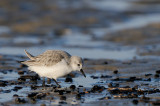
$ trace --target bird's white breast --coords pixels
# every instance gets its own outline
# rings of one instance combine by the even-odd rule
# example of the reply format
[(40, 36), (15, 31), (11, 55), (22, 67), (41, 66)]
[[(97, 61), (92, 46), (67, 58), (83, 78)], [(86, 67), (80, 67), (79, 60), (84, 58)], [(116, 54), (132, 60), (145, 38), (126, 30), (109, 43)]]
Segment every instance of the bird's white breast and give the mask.
[(29, 70), (33, 71), (40, 75), (42, 77), (52, 78), (57, 79), (59, 77), (61, 77), (70, 73), (72, 70), (70, 66), (71, 65), (68, 65), (66, 61), (64, 59), (62, 60), (56, 64), (52, 66), (29, 66)]

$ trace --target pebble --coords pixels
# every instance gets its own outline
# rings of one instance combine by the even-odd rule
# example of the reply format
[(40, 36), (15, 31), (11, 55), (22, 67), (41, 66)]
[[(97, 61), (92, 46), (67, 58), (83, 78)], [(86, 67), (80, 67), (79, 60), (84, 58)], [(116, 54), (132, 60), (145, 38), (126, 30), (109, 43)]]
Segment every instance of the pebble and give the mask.
[(96, 85), (92, 87), (91, 92), (97, 92), (95, 91), (101, 92), (106, 88), (104, 86), (100, 86)]
[(4, 74), (7, 74), (7, 71), (5, 70), (1, 72)]
[(139, 99), (146, 100), (147, 100), (147, 101), (151, 99), (148, 97), (143, 96)]
[(119, 87), (119, 84), (117, 83), (112, 83), (112, 82), (108, 84), (108, 87)]
[(71, 91), (70, 90), (66, 90), (66, 93), (71, 93)]
[(34, 92), (36, 93), (29, 93), (28, 96), (29, 98), (33, 98), (39, 93)]
[(146, 77), (149, 76), (153, 75), (151, 74), (145, 74)]
[(75, 90), (76, 86), (74, 85), (72, 85), (71, 84), (70, 89)]
[(46, 104), (42, 104), (39, 106), (46, 106)]
[(24, 73), (24, 71), (18, 71), (19, 76), (20, 75), (23, 75)]
[(59, 95), (63, 95), (64, 94), (64, 90), (60, 90), (58, 91)]
[(111, 99), (111, 97), (107, 96), (109, 97), (103, 97), (98, 99), (101, 100), (106, 100), (104, 99), (108, 100), (106, 99)]
[(35, 75), (24, 75), (19, 78), (29, 79), (33, 81), (40, 80), (39, 76), (37, 74)]
[(0, 87), (4, 87), (7, 86), (7, 81), (1, 81), (0, 79)]
[(158, 100), (157, 102), (153, 102), (152, 105), (155, 106), (160, 106), (160, 102)]
[(78, 87), (83, 87), (83, 85), (79, 85)]
[(12, 91), (10, 90), (4, 90), (3, 93), (10, 93)]
[(155, 78), (159, 78), (159, 74), (155, 74), (154, 76)]
[(66, 96), (62, 96), (61, 95), (60, 100), (66, 100)]
[(13, 97), (19, 97), (19, 95), (15, 94), (14, 93)]
[(60, 100), (59, 104), (67, 104), (67, 102), (61, 101)]
[(104, 64), (108, 64), (107, 60), (106, 62), (105, 60)]
[(20, 86), (16, 86), (13, 88), (18, 90), (24, 88)]
[(116, 70), (112, 72), (115, 74), (118, 74), (118, 70)]
[(157, 70), (156, 73), (159, 74), (160, 74), (160, 70)]
[(112, 78), (112, 76), (106, 75), (101, 75), (100, 79), (101, 78)]
[(46, 97), (46, 93), (38, 93), (36, 96), (37, 99), (41, 99)]
[(95, 76), (91, 75), (93, 76), (89, 76), (94, 79), (98, 79), (100, 77), (96, 76)]
[(65, 82), (73, 82), (72, 78), (68, 77), (65, 79)]
[(17, 81), (21, 82), (25, 82), (27, 80), (25, 78), (21, 77), (17, 79), (19, 80)]
[(31, 90), (36, 90), (37, 88), (37, 86), (33, 85), (31, 85)]
[(30, 102), (33, 104), (35, 104), (37, 102), (35, 98), (30, 98)]
[(26, 100), (22, 98), (16, 98), (15, 101), (15, 103), (19, 104), (20, 103), (26, 103)]
[(77, 94), (76, 97), (77, 100), (80, 100), (81, 99), (81, 95), (79, 94)]

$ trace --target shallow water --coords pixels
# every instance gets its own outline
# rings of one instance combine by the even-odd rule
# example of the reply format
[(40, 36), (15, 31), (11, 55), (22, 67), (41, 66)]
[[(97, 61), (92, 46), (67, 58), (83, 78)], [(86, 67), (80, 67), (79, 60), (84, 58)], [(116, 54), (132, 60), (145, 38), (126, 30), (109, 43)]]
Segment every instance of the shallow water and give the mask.
[[(129, 46), (125, 46), (121, 44), (109, 41), (106, 41), (102, 39), (105, 36), (110, 36), (109, 33), (115, 32), (128, 29), (140, 28), (149, 25), (147, 24), (160, 23), (159, 4), (155, 3), (153, 4), (149, 2), (145, 4), (138, 3), (139, 0), (132, 1), (125, 0), (121, 1), (111, 0), (90, 0), (84, 1), (85, 0), (76, 2), (66, 1), (57, 1), (60, 9), (71, 9), (68, 13), (73, 11), (74, 18), (78, 18), (74, 21), (76, 21), (80, 18), (87, 16), (87, 18), (92, 24), (83, 26), (86, 22), (82, 22), (82, 26), (76, 24), (75, 25), (65, 24), (69, 22), (64, 21), (64, 23), (57, 23), (63, 26), (61, 30), (63, 34), (57, 35), (55, 34), (53, 29), (54, 25), (46, 28), (47, 33), (42, 31), (39, 35), (39, 30), (34, 29), (33, 33), (29, 33), (25, 30), (27, 34), (17, 32), (17, 33), (12, 30), (12, 27), (6, 25), (0, 27), (0, 53), (5, 55), (9, 55), (6, 60), (3, 60), (3, 55), (2, 56), (2, 64), (6, 63), (4, 66), (6, 72), (0, 72), (0, 80), (17, 82), (15, 84), (8, 83), (10, 84), (4, 87), (0, 87), (0, 102), (8, 102), (15, 105), (15, 98), (13, 98), (13, 94), (17, 94), (21, 97), (18, 98), (23, 98), (27, 101), (26, 105), (40, 105), (44, 103), (47, 105), (58, 105), (67, 103), (69, 105), (73, 104), (84, 105), (111, 105), (111, 106), (115, 105), (115, 101), (119, 105), (124, 105), (134, 106), (138, 101), (138, 105), (152, 105), (155, 101), (159, 101), (159, 90), (151, 91), (154, 89), (159, 89), (160, 86), (159, 75), (154, 71), (159, 70), (159, 63), (160, 57), (155, 55), (139, 56), (137, 52), (142, 47)], [(50, 86), (45, 88), (41, 86), (43, 80), (38, 80), (37, 83), (29, 79), (26, 80), (25, 83), (17, 83), (18, 78), (21, 76), (17, 72), (19, 69), (19, 65), (18, 61), (26, 60), (26, 58), (20, 58), (21, 56), (25, 56), (24, 49), (25, 49), (35, 56), (49, 49), (57, 49), (64, 50), (68, 52), (72, 55), (77, 55), (82, 57), (89, 61), (86, 67), (86, 72), (87, 78), (85, 78), (79, 73), (75, 74), (75, 78), (72, 78), (73, 82), (65, 82), (65, 78), (59, 78), (58, 80), (62, 86), (63, 89), (68, 88), (72, 85), (75, 85), (80, 91), (76, 90), (76, 92), (72, 91), (72, 92), (68, 94), (64, 94), (67, 98), (67, 100), (60, 100), (62, 95), (57, 93), (53, 91), (54, 82), (46, 85)], [(149, 90), (142, 92), (145, 94), (138, 94), (135, 92), (131, 92), (137, 94), (137, 96), (132, 98), (128, 97), (115, 97), (118, 96), (125, 96), (131, 94), (113, 94), (107, 89), (112, 87), (116, 85), (117, 88), (121, 87), (125, 88), (129, 86), (131, 88), (138, 85), (137, 90)], [(36, 99), (36, 103), (32, 103), (30, 98), (28, 98), (28, 94), (34, 92), (39, 92), (41, 93), (46, 92), (52, 93), (41, 99)], [(100, 92), (92, 92), (90, 93), (86, 92), (81, 94), (81, 99), (77, 99), (76, 94), (85, 89), (89, 91), (94, 85), (103, 86), (106, 88)], [(16, 91), (13, 90), (15, 86), (22, 86), (23, 88)], [(101, 75), (108, 75), (112, 77), (106, 78), (101, 78)], [(31, 89), (31, 85), (38, 86), (35, 90)], [(151, 99), (147, 100), (141, 98), (143, 96), (149, 97)], [(132, 81), (135, 77), (138, 78), (143, 78), (139, 80)], [(33, 4), (29, 6), (35, 7), (35, 11), (37, 5)], [(115, 69), (119, 71), (118, 74), (114, 74)], [(10, 73), (8, 68), (14, 68)], [(155, 48), (148, 49), (147, 47), (146, 50), (151, 51)], [(19, 70), (25, 71), (28, 69), (24, 68)], [(24, 75), (30, 74), (27, 70)], [(27, 4), (25, 9), (22, 11), (27, 11)], [(74, 9), (79, 11), (75, 14)], [(67, 29), (67, 32), (63, 33), (63, 31)], [(94, 23), (95, 20), (100, 22)], [(50, 1), (46, 3), (53, 3)], [(85, 8), (83, 11), (83, 5)], [(156, 28), (160, 28), (157, 25)], [(156, 46), (158, 49), (159, 45)], [(144, 74), (149, 74), (148, 76)], [(113, 86), (110, 85), (111, 82)], [(134, 100), (137, 100), (135, 103)], [(45, 14), (45, 12), (41, 14)]]
[[(27, 49), (31, 54), (36, 55), (37, 55), (44, 52), (46, 50), (54, 49), (57, 50), (64, 50), (68, 52), (73, 55), (77, 55), (82, 57), (84, 58), (101, 59), (109, 59), (122, 60), (126, 60), (133, 59), (136, 55), (137, 57), (135, 49), (118, 50), (112, 50), (94, 49), (78, 48), (70, 48), (54, 47), (30, 47), (32, 48), (27, 48)], [(15, 55), (25, 55), (24, 52), (24, 48), (10, 47), (6, 47), (4, 48), (0, 48), (0, 53), (3, 54), (9, 54), (11, 53)]]

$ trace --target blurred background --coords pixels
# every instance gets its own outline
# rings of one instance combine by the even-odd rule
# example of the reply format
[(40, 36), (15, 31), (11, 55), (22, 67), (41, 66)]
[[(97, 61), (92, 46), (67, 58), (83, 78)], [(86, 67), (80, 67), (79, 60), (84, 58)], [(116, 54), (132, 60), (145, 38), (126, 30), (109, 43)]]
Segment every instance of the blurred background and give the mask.
[(41, 53), (49, 49), (56, 49), (65, 50), (73, 55), (79, 55), (85, 58), (92, 58), (94, 59), (103, 58), (121, 60), (125, 60), (129, 59), (146, 57), (145, 58), (153, 57), (156, 58), (160, 53), (160, 1), (158, 0), (0, 0), (0, 53), (4, 54), (25, 55), (23, 50), (26, 49), (32, 54), (36, 55)]

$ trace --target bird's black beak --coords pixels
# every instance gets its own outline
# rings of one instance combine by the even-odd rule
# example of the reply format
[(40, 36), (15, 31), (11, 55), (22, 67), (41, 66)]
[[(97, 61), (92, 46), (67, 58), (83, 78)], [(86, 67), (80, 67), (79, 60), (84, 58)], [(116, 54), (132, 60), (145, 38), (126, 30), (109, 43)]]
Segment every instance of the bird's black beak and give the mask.
[(81, 73), (84, 75), (85, 78), (86, 76), (83, 70), (81, 69), (80, 68)]

